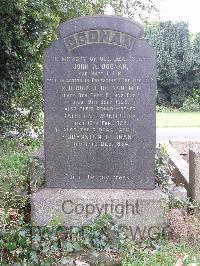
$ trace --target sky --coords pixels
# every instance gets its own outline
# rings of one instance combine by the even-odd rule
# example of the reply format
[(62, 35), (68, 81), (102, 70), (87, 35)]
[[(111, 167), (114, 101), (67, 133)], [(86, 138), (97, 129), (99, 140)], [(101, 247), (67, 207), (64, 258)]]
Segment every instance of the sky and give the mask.
[(200, 32), (200, 0), (161, 0), (158, 2), (160, 2), (158, 6), (160, 10), (160, 19), (163, 20), (167, 20), (178, 21), (182, 20), (188, 22), (189, 24), (189, 28), (191, 32)]
[[(160, 20), (184, 21), (189, 23), (189, 30), (194, 33), (196, 32), (200, 32), (200, 0), (153, 0), (160, 11)], [(109, 6), (106, 11), (106, 14), (110, 15), (114, 15), (113, 10), (111, 10)]]

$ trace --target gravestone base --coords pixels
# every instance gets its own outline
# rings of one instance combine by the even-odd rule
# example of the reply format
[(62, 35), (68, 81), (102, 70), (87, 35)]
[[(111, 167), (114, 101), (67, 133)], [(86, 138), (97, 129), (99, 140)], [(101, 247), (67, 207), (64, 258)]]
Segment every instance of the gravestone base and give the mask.
[(165, 215), (167, 210), (168, 204), (167, 196), (158, 189), (150, 190), (134, 190), (112, 189), (72, 189), (50, 188), (43, 188), (34, 193), (31, 198), (32, 212), (32, 219), (35, 224), (41, 226), (49, 224), (54, 221), (58, 221), (63, 225), (67, 227), (81, 227), (90, 223), (95, 219), (105, 214), (111, 214), (115, 222), (124, 226), (124, 228), (127, 233), (133, 240), (138, 239), (144, 239), (148, 237), (153, 237), (164, 232), (163, 231), (166, 227)]

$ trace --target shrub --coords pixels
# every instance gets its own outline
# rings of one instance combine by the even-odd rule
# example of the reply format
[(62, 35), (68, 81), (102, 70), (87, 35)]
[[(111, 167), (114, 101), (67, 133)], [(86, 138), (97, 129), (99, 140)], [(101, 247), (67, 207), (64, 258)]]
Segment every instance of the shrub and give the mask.
[(192, 93), (189, 97), (188, 96), (183, 104), (182, 109), (184, 111), (188, 111), (199, 112), (200, 110), (200, 89), (194, 89)]
[(160, 105), (157, 105), (156, 107), (156, 111), (160, 113), (163, 113), (161, 112), (166, 113), (173, 112), (171, 113), (178, 112), (179, 112), (179, 109), (172, 107)]

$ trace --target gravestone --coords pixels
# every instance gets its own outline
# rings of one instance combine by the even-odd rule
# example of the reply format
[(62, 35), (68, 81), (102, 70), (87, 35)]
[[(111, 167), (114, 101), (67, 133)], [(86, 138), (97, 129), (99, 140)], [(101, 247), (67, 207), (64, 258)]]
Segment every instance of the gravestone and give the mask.
[(155, 125), (156, 95), (156, 57), (155, 50), (147, 44), (146, 40), (139, 38), (144, 31), (140, 25), (125, 19), (106, 17), (89, 17), (64, 23), (59, 28), (61, 39), (55, 42), (45, 53), (44, 74), (45, 124), (46, 187), (79, 188), (135, 188), (150, 189), (154, 188)]
[(141, 38), (143, 34), (143, 29), (141, 25), (128, 19), (112, 16), (89, 16), (67, 21), (59, 26), (59, 32), (60, 38), (56, 41), (45, 51), (44, 64), (44, 85), (45, 139), (44, 143), (45, 159), (45, 188), (37, 192), (32, 198), (32, 217), (38, 225), (46, 224), (55, 217), (59, 217), (65, 226), (81, 226), (104, 213), (110, 213), (124, 225), (133, 225), (133, 215), (136, 219), (135, 227), (139, 223), (146, 227), (163, 224), (161, 213), (164, 204), (163, 195), (155, 187), (154, 163), (156, 142), (156, 50), (148, 44), (147, 40)]

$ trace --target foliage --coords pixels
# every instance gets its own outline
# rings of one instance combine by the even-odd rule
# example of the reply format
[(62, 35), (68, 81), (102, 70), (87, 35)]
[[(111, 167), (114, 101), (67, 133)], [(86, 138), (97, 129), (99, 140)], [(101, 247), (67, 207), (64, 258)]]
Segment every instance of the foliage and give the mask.
[(127, 239), (120, 227), (115, 224), (109, 216), (105, 216), (82, 228), (75, 228), (69, 229), (57, 224), (41, 227), (36, 227), (32, 225), (24, 223), (20, 216), (12, 212), (2, 216), (3, 226), (1, 227), (0, 236), (1, 265), (9, 265), (16, 263), (27, 265), (66, 265), (67, 260), (75, 253), (90, 249), (97, 262), (99, 256), (102, 252), (106, 252), (111, 255), (120, 256), (122, 260), (121, 265), (151, 265), (171, 265), (175, 263), (179, 255), (182, 259), (182, 254), (184, 254), (184, 262), (199, 262), (198, 245), (193, 247), (189, 246), (185, 243), (175, 245), (168, 240), (161, 238), (155, 240), (151, 239), (141, 242), (134, 243)]
[(28, 262), (32, 252), (31, 233), (31, 229), (30, 225), (25, 223), (22, 216), (15, 210), (10, 209), (9, 211), (3, 212), (3, 210), (0, 214), (0, 255), (1, 253), (0, 260), (0, 265), (11, 265), (14, 263), (18, 263), (22, 265), (27, 265), (26, 263)]
[(44, 50), (56, 36), (56, 29), (59, 23), (76, 16), (99, 13), (102, 13), (102, 9), (104, 5), (104, 0), (99, 0), (96, 4), (89, 0), (85, 1), (75, 0), (68, 1), (60, 0), (9, 0), (11, 1), (2, 0), (0, 3), (0, 15), (1, 19), (0, 30), (0, 80), (1, 78), (0, 89), (1, 93), (0, 104), (1, 130), (8, 128), (17, 128), (17, 130), (23, 129), (25, 122), (31, 123), (34, 126), (38, 124), (38, 120), (42, 109), (42, 72), (43, 54)]
[(184, 266), (188, 265), (198, 265), (200, 262), (199, 246), (193, 248), (184, 242), (178, 245), (176, 245), (169, 241), (165, 239), (160, 239), (159, 241), (153, 242), (141, 243), (134, 251), (132, 256), (126, 256), (122, 262), (121, 266), (151, 266), (153, 265), (157, 266), (184, 265)]
[(111, 1), (106, 2), (112, 6), (114, 10), (116, 15), (127, 16), (131, 19), (144, 22), (148, 20), (151, 15), (152, 15), (156, 16), (158, 13), (158, 9), (156, 6), (156, 1), (148, 0), (136, 0), (138, 1), (132, 0), (109, 0)]
[[(194, 262), (198, 262), (198, 246), (191, 247), (184, 243), (177, 245), (172, 244), (169, 240), (160, 238), (158, 239), (150, 239), (144, 242), (133, 242), (127, 239), (121, 227), (115, 224), (110, 216), (107, 215), (84, 227), (65, 228), (59, 224), (59, 220), (54, 220), (51, 225), (43, 227), (37, 227), (31, 224), (29, 220), (30, 211), (27, 207), (27, 195), (20, 192), (28, 180), (28, 159), (35, 148), (40, 145), (40, 141), (25, 137), (16, 139), (4, 139), (0, 147), (0, 150), (2, 155), (0, 172), (2, 181), (1, 186), (0, 231), (0, 265), (7, 265), (66, 265), (68, 260), (73, 254), (83, 250), (90, 250), (97, 261), (100, 256), (104, 251), (107, 254), (114, 255), (122, 259), (121, 265), (133, 266), (136, 265), (170, 265), (176, 261), (178, 256), (182, 257), (184, 253), (184, 263)], [(168, 176), (166, 151), (164, 147), (160, 147), (163, 158), (158, 157), (156, 172), (158, 176)], [(192, 208), (195, 208), (194, 203)]]
[(159, 144), (157, 148), (157, 150), (155, 160), (155, 167), (156, 183), (163, 191), (167, 193), (172, 183), (171, 180), (171, 174), (170, 176), (171, 170), (169, 166), (168, 157), (168, 156), (166, 148), (164, 145)]
[(183, 104), (182, 108), (181, 108), (182, 110), (187, 112), (188, 111), (200, 112), (200, 89), (194, 89), (191, 95), (187, 97)]
[(16, 209), (8, 209), (10, 210), (0, 212), (1, 219), (0, 226), (0, 261), (1, 265), (10, 265), (14, 263), (19, 263), (25, 265), (64, 265), (70, 254), (81, 251), (91, 249), (93, 256), (98, 257), (100, 252), (108, 252), (118, 254), (123, 254), (128, 251), (132, 247), (132, 243), (128, 240), (121, 227), (113, 223), (112, 218), (107, 215), (86, 226), (82, 227), (67, 228), (56, 223), (55, 222), (48, 226), (38, 227), (34, 226), (29, 223), (25, 223), (23, 215), (19, 213)]
[(169, 193), (169, 205), (170, 209), (179, 209), (189, 211), (187, 212), (194, 214), (192, 213), (198, 214), (200, 211), (200, 204), (198, 202), (194, 201), (192, 201), (188, 198), (184, 199), (184, 198), (177, 197), (172, 194)]
[(193, 76), (194, 80), (193, 84), (193, 88), (198, 88), (200, 91), (200, 74), (199, 76), (200, 70), (200, 33), (198, 33), (194, 35), (192, 41), (192, 52), (193, 64), (192, 68), (190, 72), (190, 75)]
[(35, 227), (29, 224), (24, 223), (22, 219), (17, 215), (13, 216), (13, 213), (7, 213), (7, 216), (2, 219), (4, 225), (0, 231), (0, 251), (1, 255), (0, 259), (1, 265), (10, 265), (14, 263), (21, 265), (66, 265), (67, 260), (75, 253), (90, 249), (97, 262), (99, 256), (103, 251), (110, 255), (114, 254), (120, 256), (122, 260), (121, 265), (133, 266), (136, 265), (174, 265), (179, 257), (184, 260), (185, 265), (194, 262), (199, 262), (199, 245), (192, 247), (185, 243), (175, 245), (166, 239), (148, 240), (141, 242), (137, 242), (133, 243), (126, 238), (120, 228), (113, 223), (112, 219), (106, 216), (83, 228), (74, 228), (69, 230), (62, 226), (56, 225), (41, 227)]
[(31, 152), (38, 146), (40, 141), (29, 138), (8, 138), (2, 140), (0, 148), (1, 157), (0, 160), (0, 203), (1, 201), (0, 211), (0, 265), (8, 265), (12, 264), (12, 261), (26, 265), (26, 259), (30, 254), (32, 248), (31, 237), (31, 226), (27, 223), (29, 219), (25, 214), (27, 211), (27, 201), (28, 179), (29, 157)]
[(29, 165), (29, 161), (30, 155), (37, 146), (39, 145), (40, 141), (39, 139), (23, 138), (17, 139), (4, 139), (0, 147), (0, 151), (1, 155), (0, 160), (0, 196), (1, 208), (9, 209), (10, 208), (18, 208), (20, 209), (25, 207), (25, 203), (27, 198), (27, 192), (29, 184), (28, 185)]
[(155, 160), (155, 168), (156, 180), (156, 184), (162, 191), (168, 195), (169, 201), (169, 205), (170, 209), (176, 208), (181, 209), (185, 209), (191, 212), (196, 212), (198, 213), (200, 209), (200, 205), (198, 202), (189, 200), (189, 198), (184, 199), (184, 198), (174, 196), (172, 192), (174, 188), (178, 188), (177, 187), (172, 180), (172, 174), (171, 176), (172, 170), (173, 169), (169, 164), (169, 158), (167, 152), (167, 148), (164, 144), (159, 144), (157, 148), (157, 150)]
[(158, 104), (170, 105), (180, 107), (184, 101), (187, 96), (191, 94), (194, 84), (199, 84), (199, 77), (193, 73), (199, 73), (200, 69), (199, 58), (199, 34), (192, 43), (190, 36), (187, 23), (183, 22), (175, 22), (167, 21), (165, 22), (158, 22), (147, 25), (146, 30), (146, 36), (150, 42), (157, 50), (158, 79), (158, 89), (157, 100)]
[[(110, 3), (114, 8), (118, 14), (125, 14), (128, 7), (130, 17), (137, 9), (137, 13), (150, 12), (154, 7), (151, 0), (128, 1), (98, 0), (97, 1), (89, 0), (84, 1), (78, 0), (72, 0), (68, 1), (64, 0), (0, 0), (0, 16), (1, 20), (0, 29), (0, 81), (0, 120), (1, 126), (0, 133), (11, 130), (15, 130), (19, 132), (32, 128), (38, 131), (40, 130), (43, 122), (42, 111), (42, 69), (44, 49), (48, 47), (52, 41), (56, 39), (57, 35), (56, 29), (58, 24), (73, 18), (86, 15), (103, 14), (106, 5)], [(130, 5), (132, 11), (130, 12)]]
[[(36, 60), (37, 58), (38, 64), (41, 60), (39, 56), (38, 57), (45, 45), (45, 41), (43, 38), (43, 32), (48, 29), (46, 26), (54, 20), (47, 11), (44, 5), (44, 19), (41, 21), (40, 13), (37, 8), (36, 2), (20, 0), (18, 1), (7, 1), (3, 0), (0, 4), (0, 13), (1, 19), (0, 34), (1, 46), (0, 50), (1, 88), (1, 101), (0, 111), (2, 130), (8, 123), (13, 125), (13, 120), (8, 121), (9, 115), (16, 116), (20, 115), (20, 109), (16, 108), (12, 110), (10, 109), (13, 97), (15, 96), (18, 89), (27, 77), (25, 77), (26, 71), (31, 68), (33, 73), (37, 67)], [(35, 102), (33, 97), (32, 106), (34, 112), (35, 107), (34, 104)], [(37, 92), (37, 84), (35, 84), (35, 89)], [(28, 112), (30, 117), (31, 119), (31, 114)], [(47, 33), (51, 36), (50, 32)]]
[(179, 112), (180, 110), (176, 108), (163, 106), (161, 105), (157, 105), (156, 108), (156, 112), (169, 113)]
[(62, 226), (56, 225), (49, 226), (41, 228), (34, 228), (34, 232), (33, 243), (38, 255), (38, 262), (41, 263), (49, 259), (53, 262), (53, 260), (60, 263), (69, 257), (69, 254), (89, 249), (92, 250), (93, 255), (98, 258), (99, 253), (103, 251), (110, 252), (120, 253), (124, 251), (125, 244), (129, 242), (127, 238), (120, 227), (114, 224), (110, 216), (105, 216), (100, 218), (94, 222), (86, 226), (80, 228), (76, 227), (69, 229)]

